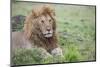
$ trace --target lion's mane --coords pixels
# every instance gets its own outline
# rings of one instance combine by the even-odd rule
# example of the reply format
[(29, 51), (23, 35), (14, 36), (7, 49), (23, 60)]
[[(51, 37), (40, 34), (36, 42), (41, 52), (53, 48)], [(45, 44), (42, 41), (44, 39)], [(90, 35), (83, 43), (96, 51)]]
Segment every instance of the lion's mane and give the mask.
[[(45, 48), (48, 52), (49, 51), (53, 50), (53, 49), (58, 47), (57, 43), (56, 28), (56, 24), (55, 13), (54, 9), (50, 8), (52, 7), (48, 5), (43, 5), (45, 6), (38, 7), (33, 9), (29, 15), (27, 16), (25, 21), (23, 31), (24, 29), (24, 34), (28, 40), (32, 43), (34, 43), (35, 46), (36, 44), (36, 46)], [(53, 32), (54, 30), (53, 35), (51, 38), (46, 38), (41, 35), (41, 31), (39, 31), (39, 29), (37, 25), (36, 26), (37, 22), (34, 21), (34, 22), (31, 21), (36, 19), (35, 18), (40, 16), (40, 15), (44, 14), (48, 14), (53, 20), (54, 21), (53, 26)]]

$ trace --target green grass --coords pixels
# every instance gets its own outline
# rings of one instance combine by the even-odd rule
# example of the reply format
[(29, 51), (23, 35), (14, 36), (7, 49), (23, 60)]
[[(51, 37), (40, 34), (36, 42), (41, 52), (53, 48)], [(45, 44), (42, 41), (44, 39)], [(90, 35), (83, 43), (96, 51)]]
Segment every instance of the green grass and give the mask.
[[(12, 59), (15, 65), (16, 64), (40, 64), (51, 63), (55, 63), (70, 62), (85, 61), (89, 61), (96, 60), (95, 57), (95, 7), (93, 6), (83, 6), (67, 5), (60, 5), (56, 4), (58, 5), (53, 4), (54, 8), (55, 7), (57, 22), (57, 30), (59, 37), (58, 39), (60, 47), (62, 48), (64, 56), (63, 58), (61, 57), (53, 57), (51, 56), (45, 59), (43, 58), (39, 58), (41, 57), (37, 55), (41, 53), (35, 52), (39, 49), (33, 50), (22, 50), (17, 52), (17, 50), (15, 55)], [(25, 16), (30, 12), (33, 7), (39, 5), (39, 4), (40, 3), (36, 4), (29, 2), (30, 3), (22, 2), (15, 2), (17, 3), (12, 3), (12, 17), (17, 15), (21, 15)], [(16, 27), (17, 31), (18, 31), (22, 30), (23, 26), (24, 25), (18, 25), (18, 30)]]

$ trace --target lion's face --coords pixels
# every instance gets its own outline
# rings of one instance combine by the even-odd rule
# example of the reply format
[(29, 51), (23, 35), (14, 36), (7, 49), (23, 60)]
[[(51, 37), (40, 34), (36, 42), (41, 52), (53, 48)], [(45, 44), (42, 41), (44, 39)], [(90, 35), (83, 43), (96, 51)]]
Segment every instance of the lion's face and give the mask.
[(33, 8), (31, 13), (27, 16), (25, 21), (24, 28), (25, 33), (28, 38), (32, 38), (33, 35), (39, 35), (37, 36), (42, 37), (49, 38), (54, 36), (56, 31), (56, 24), (55, 13), (54, 9), (53, 9), (49, 6), (42, 6), (44, 7), (35, 8), (37, 9)]
[(52, 18), (47, 14), (48, 15), (42, 15), (39, 17), (38, 18), (38, 22), (37, 22), (40, 30), (43, 36), (47, 38), (54, 36), (53, 35), (53, 30), (54, 32), (53, 28), (53, 24), (54, 22)]

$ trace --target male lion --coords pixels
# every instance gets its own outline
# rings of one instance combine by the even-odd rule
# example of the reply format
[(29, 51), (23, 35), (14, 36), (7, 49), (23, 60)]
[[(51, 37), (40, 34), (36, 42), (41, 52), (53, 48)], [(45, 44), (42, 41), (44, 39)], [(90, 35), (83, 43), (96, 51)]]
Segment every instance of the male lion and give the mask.
[(16, 50), (14, 49), (22, 48), (29, 49), (35, 47), (33, 46), (41, 47), (47, 51), (48, 52), (52, 54), (53, 55), (62, 55), (62, 50), (59, 48), (57, 40), (56, 31), (56, 24), (55, 13), (54, 9), (51, 8), (50, 5), (44, 5), (42, 6), (37, 8), (33, 8), (31, 12), (26, 18), (24, 24), (23, 32), (12, 32), (12, 51)]

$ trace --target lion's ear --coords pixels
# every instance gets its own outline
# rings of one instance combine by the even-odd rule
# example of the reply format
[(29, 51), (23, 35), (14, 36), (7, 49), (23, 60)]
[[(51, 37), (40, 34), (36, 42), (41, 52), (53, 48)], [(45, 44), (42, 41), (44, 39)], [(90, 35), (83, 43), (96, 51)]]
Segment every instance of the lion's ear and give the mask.
[(56, 17), (55, 12), (53, 12), (51, 17), (52, 17), (54, 21), (53, 25), (53, 29), (56, 30)]
[(37, 12), (33, 9), (32, 12), (32, 14), (34, 18), (38, 16)]
[(57, 15), (55, 14), (55, 10), (53, 10), (52, 13), (53, 16)]
[(54, 19), (55, 19), (55, 15), (56, 17), (55, 12), (52, 12), (51, 15), (53, 18)]

